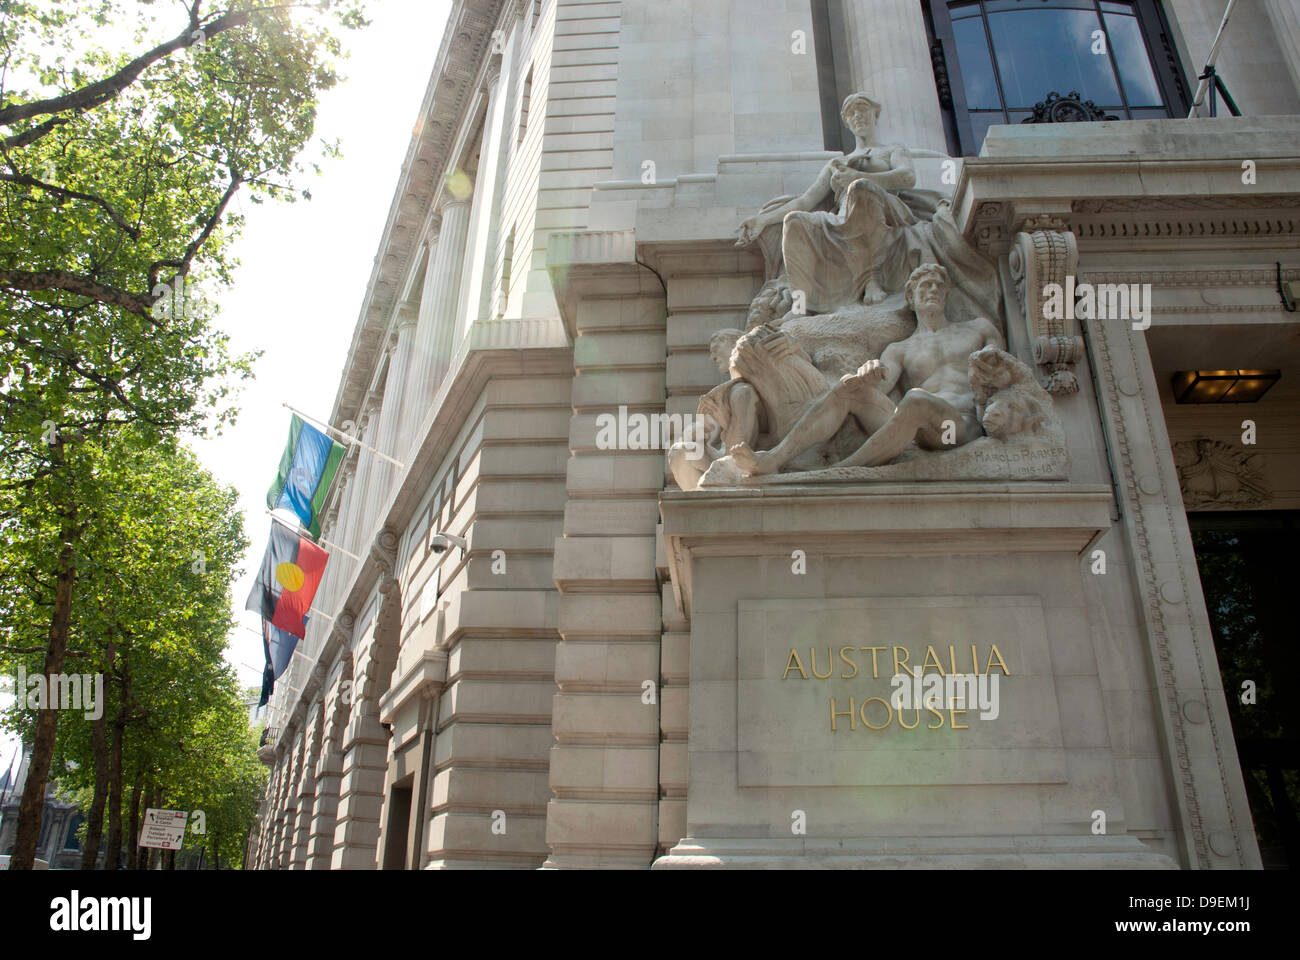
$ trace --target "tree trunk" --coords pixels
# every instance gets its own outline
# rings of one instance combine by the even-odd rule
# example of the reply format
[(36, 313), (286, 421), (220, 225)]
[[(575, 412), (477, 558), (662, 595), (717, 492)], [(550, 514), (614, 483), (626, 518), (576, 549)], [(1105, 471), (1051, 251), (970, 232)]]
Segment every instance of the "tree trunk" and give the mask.
[[(137, 833), (133, 840), (137, 853), (136, 870), (150, 870), (150, 859), (154, 848), (139, 847), (138, 827)], [(147, 815), (148, 810), (155, 807), (154, 797), (155, 789), (151, 781), (145, 788), (143, 794), (141, 815)]]
[[(55, 746), (58, 718), (57, 706), (45, 701), (39, 713), (26, 781), (18, 812), (15, 842), (10, 862), (10, 870), (33, 870), (40, 829), (47, 781)], [(74, 545), (82, 531), (76, 526), (76, 502), (67, 502), (61, 515), (60, 550), (58, 555), (55, 600), (43, 668), (48, 685), (50, 677), (62, 673), (69, 634), (73, 591), (76, 575), (74, 564)], [(63, 463), (61, 440), (52, 446), (56, 466)]]
[[(113, 728), (110, 752), (109, 777), (109, 847), (105, 866), (105, 870), (117, 870), (121, 862), (122, 832), (122, 758), (123, 740), (126, 721), (127, 700), (125, 696), (126, 684), (124, 675), (123, 684), (124, 693)], [(134, 811), (138, 798), (138, 787), (134, 785), (131, 802)], [(131, 829), (135, 828), (134, 818)]]
[(127, 869), (134, 870), (138, 869), (139, 861), (139, 851), (138, 840), (140, 813), (140, 805), (142, 797), (142, 785), (143, 773), (137, 773), (133, 785), (129, 823), (130, 835), (128, 839), (128, 856)]
[[(94, 869), (101, 843), (107, 790), (110, 773), (109, 749), (107, 742), (107, 704), (102, 702), (98, 705), (101, 714), (92, 722), (92, 736), (94, 759), (94, 784), (92, 804), (87, 817), (87, 833), (81, 868), (85, 870)], [(115, 652), (115, 642), (109, 641), (107, 645), (107, 663), (104, 674), (111, 676)]]

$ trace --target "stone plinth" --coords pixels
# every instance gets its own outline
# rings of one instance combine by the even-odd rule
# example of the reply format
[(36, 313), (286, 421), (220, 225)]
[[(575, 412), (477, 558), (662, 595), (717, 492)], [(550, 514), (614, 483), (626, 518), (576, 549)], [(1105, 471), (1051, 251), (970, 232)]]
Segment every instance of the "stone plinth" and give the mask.
[[(1111, 491), (1101, 484), (968, 482), (712, 489), (661, 496), (666, 558), (678, 606), (690, 621), (688, 777), (685, 836), (655, 867), (1100, 867), (1171, 868), (1177, 865), (1127, 832), (1094, 647), (1105, 613), (1088, 607), (1089, 548), (1111, 525)], [(890, 678), (920, 667), (922, 676), (973, 675), (996, 699), (899, 703)]]

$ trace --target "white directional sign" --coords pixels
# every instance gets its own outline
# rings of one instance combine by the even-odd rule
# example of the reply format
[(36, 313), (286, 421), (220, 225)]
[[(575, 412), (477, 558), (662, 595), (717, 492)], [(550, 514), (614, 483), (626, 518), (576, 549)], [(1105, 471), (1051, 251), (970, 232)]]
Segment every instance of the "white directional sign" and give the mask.
[(186, 811), (165, 810), (149, 808), (145, 812), (144, 822), (140, 833), (139, 846), (173, 850), (181, 849), (188, 815)]

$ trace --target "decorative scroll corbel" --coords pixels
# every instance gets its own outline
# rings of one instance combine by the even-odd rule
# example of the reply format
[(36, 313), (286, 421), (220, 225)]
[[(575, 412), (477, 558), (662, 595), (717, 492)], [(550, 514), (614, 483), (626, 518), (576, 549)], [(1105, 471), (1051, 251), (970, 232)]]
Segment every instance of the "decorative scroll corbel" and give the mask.
[(1074, 319), (1044, 317), (1045, 289), (1051, 284), (1059, 284), (1064, 290), (1067, 277), (1075, 276), (1078, 264), (1077, 240), (1061, 220), (1046, 215), (1028, 219), (1015, 237), (1008, 255), (1008, 263), (1023, 310), (1034, 362), (1049, 370), (1041, 385), (1052, 395), (1068, 395), (1078, 391), (1079, 383), (1071, 367), (1083, 356), (1084, 346)]
[(380, 567), (378, 588), (381, 594), (387, 597), (399, 588), (396, 572), (399, 537), (390, 529), (386, 527), (379, 531), (371, 548), (370, 556)]
[[(326, 648), (336, 651), (349, 651), (353, 638), (353, 633), (355, 625), (355, 616), (350, 609), (345, 608), (336, 618), (332, 629), (327, 638)], [(322, 660), (326, 659), (322, 653)]]

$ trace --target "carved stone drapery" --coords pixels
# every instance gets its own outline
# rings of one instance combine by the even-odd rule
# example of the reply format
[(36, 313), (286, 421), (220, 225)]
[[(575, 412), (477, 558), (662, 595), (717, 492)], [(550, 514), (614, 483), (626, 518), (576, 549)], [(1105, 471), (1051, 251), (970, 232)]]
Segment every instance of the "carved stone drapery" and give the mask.
[(1201, 438), (1174, 442), (1172, 448), (1185, 507), (1189, 509), (1236, 509), (1261, 505), (1268, 499), (1269, 492), (1262, 474), (1260, 453), (1249, 454), (1234, 445), (1211, 439)]
[(1067, 395), (1079, 391), (1078, 379), (1070, 367), (1083, 356), (1084, 348), (1075, 320), (1063, 318), (1050, 319), (1044, 316), (1044, 288), (1053, 283), (1066, 287), (1066, 277), (1076, 275), (1079, 259), (1077, 241), (1060, 220), (1040, 218), (1028, 221), (1016, 236), (1008, 255), (1008, 264), (1021, 304), (1035, 363), (1050, 370), (1042, 385), (1052, 395)]

